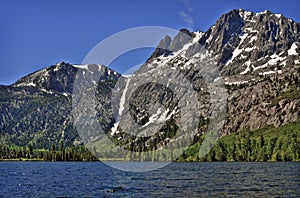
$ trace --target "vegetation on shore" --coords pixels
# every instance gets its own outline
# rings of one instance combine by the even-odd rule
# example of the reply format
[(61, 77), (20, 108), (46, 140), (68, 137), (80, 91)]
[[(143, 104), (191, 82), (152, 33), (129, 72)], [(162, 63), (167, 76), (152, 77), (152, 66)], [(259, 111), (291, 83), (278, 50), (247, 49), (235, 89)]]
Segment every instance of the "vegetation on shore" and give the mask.
[(199, 142), (190, 146), (177, 161), (300, 161), (300, 120), (297, 121), (290, 123), (281, 127), (277, 128), (273, 126), (269, 126), (253, 131), (246, 129), (240, 130), (239, 132), (219, 138), (218, 140), (209, 153), (204, 157), (200, 159), (199, 158), (198, 154), (201, 143)]
[[(154, 161), (160, 161), (163, 159), (170, 159), (178, 161), (300, 161), (300, 120), (299, 120), (278, 128), (272, 126), (268, 126), (251, 132), (249, 129), (244, 129), (230, 135), (219, 138), (209, 153), (204, 158), (199, 158), (199, 149), (201, 145), (201, 139), (194, 144), (188, 147), (178, 159), (172, 159), (172, 155), (168, 157), (166, 153), (159, 153), (155, 151), (151, 152), (140, 152), (138, 158), (141, 161), (150, 161), (152, 156)], [(74, 146), (65, 148), (64, 143), (60, 142), (56, 147), (53, 143), (50, 149), (35, 149), (33, 145), (30, 145), (26, 147), (10, 146), (0, 144), (0, 160), (5, 161), (9, 160), (14, 161), (18, 160), (21, 161), (96, 161), (98, 160), (88, 149), (83, 146)], [(129, 159), (102, 158), (101, 160), (105, 159), (112, 160), (126, 160), (130, 161), (131, 155)]]
[(10, 146), (6, 146), (0, 145), (0, 160), (5, 161), (97, 161), (97, 159), (91, 154), (89, 150), (82, 146), (74, 146), (66, 148), (65, 147), (63, 142), (60, 142), (58, 149), (53, 143), (52, 146), (48, 150), (44, 149), (35, 149), (33, 145), (30, 144), (30, 145), (26, 147)]

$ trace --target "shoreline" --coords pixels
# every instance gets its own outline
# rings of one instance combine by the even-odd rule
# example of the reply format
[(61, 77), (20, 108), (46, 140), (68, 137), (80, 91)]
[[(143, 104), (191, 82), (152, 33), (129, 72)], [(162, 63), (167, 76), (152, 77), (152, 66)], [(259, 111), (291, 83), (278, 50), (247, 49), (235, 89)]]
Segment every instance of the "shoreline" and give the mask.
[[(140, 162), (142, 163), (147, 162), (145, 163), (149, 162), (153, 163), (154, 162), (162, 163), (167, 161), (133, 161), (115, 160), (111, 159), (103, 160), (96, 160), (90, 161), (86, 160), (78, 161), (80, 160), (74, 161), (70, 161), (72, 160), (66, 161), (49, 161), (41, 159), (30, 159), (23, 158), (19, 159), (0, 159), (0, 162), (135, 162), (133, 163)], [(205, 163), (210, 162), (222, 162), (235, 163), (248, 162), (246, 163), (257, 162), (300, 162), (300, 160), (296, 161), (275, 161), (269, 160), (267, 161), (173, 161), (168, 163), (172, 163), (174, 162), (179, 163), (197, 163), (201, 162)]]

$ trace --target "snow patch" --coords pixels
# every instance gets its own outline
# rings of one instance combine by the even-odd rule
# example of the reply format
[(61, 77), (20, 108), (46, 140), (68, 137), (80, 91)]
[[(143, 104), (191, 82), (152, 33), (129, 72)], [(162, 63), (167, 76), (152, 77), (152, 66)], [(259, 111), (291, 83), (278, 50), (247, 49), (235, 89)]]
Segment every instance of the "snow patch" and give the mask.
[[(91, 64), (73, 64), (72, 66), (80, 69), (84, 69), (89, 70), (88, 66)], [(92, 65), (97, 65), (98, 67), (98, 71), (100, 72), (104, 69), (101, 64), (94, 64)]]
[(257, 36), (252, 36), (249, 42), (251, 43), (256, 40), (257, 40)]
[(246, 84), (250, 81), (234, 81), (232, 82), (226, 82), (223, 84), (228, 85), (237, 85)]
[(169, 120), (171, 117), (171, 116), (175, 114), (176, 110), (176, 107), (168, 116), (165, 120)]
[(278, 61), (282, 61), (287, 57), (281, 57), (275, 54), (274, 54), (270, 56), (271, 58), (272, 59), (268, 61), (269, 66), (270, 65), (274, 65), (278, 63)]
[(143, 128), (156, 121), (160, 122), (164, 122), (166, 120), (166, 116), (169, 110), (164, 111), (162, 114), (161, 109), (162, 108), (158, 108), (156, 113), (151, 116), (150, 115), (149, 121), (142, 126), (142, 128)]
[(247, 61), (243, 64), (247, 66), (247, 67), (244, 71), (239, 74), (243, 74), (242, 75), (247, 73), (250, 72), (250, 68), (253, 68), (252, 64), (251, 66), (251, 61), (249, 60)]
[(250, 15), (251, 17), (252, 13), (248, 11), (240, 10), (239, 11), (239, 15), (245, 20), (247, 20), (249, 17)]
[(119, 108), (118, 114), (117, 121), (114, 125), (111, 130), (111, 134), (114, 135), (117, 131), (117, 129), (119, 125), (120, 119), (122, 115), (124, 108), (124, 107), (126, 100), (126, 94), (128, 89), (129, 83), (131, 79), (129, 78), (126, 79), (126, 84), (121, 97), (120, 99)]
[(193, 38), (193, 41), (191, 42), (195, 43), (199, 41), (204, 34), (204, 32), (197, 31), (199, 32), (193, 32), (197, 35)]
[(253, 47), (249, 47), (244, 49), (244, 51), (249, 52), (250, 52), (258, 47), (254, 46)]
[(239, 73), (242, 74), (242, 75), (247, 73), (250, 72), (250, 67), (248, 65), (247, 67), (243, 72)]
[(88, 64), (78, 65), (74, 64), (76, 65), (73, 65), (74, 67), (82, 69), (87, 69), (88, 71)]
[(267, 14), (268, 10), (264, 10), (263, 12), (259, 12), (258, 15), (261, 14)]
[(51, 91), (47, 91), (47, 90), (43, 88), (40, 90), (46, 93), (53, 94), (53, 92)]
[(282, 70), (277, 70), (279, 71), (272, 71), (260, 72), (259, 75), (266, 76), (264, 75), (277, 74), (275, 73), (281, 74), (282, 72)]
[[(264, 64), (260, 66), (255, 67), (254, 70), (254, 71), (256, 70), (265, 68), (271, 65), (274, 65), (281, 64), (279, 63), (283, 61), (287, 58), (285, 57), (280, 57), (279, 55), (275, 54), (274, 54), (270, 56), (271, 59), (267, 62)], [(287, 62), (283, 62), (284, 67), (286, 63)]]
[(296, 50), (298, 47), (296, 44), (296, 42), (294, 42), (291, 47), (288, 51), (288, 55), (296, 55), (297, 57), (298, 53), (296, 51)]
[(54, 69), (55, 72), (59, 70), (59, 65), (57, 65)]
[(29, 83), (25, 85), (27, 86), (31, 86), (36, 87), (36, 86), (37, 85), (32, 82)]
[(245, 33), (241, 36), (240, 37), (241, 41), (240, 42), (238, 46), (237, 46), (233, 52), (233, 54), (231, 58), (231, 59), (228, 60), (226, 64), (227, 65), (231, 63), (232, 63), (233, 60), (242, 52), (243, 52), (243, 49), (238, 48), (240, 47), (240, 46), (244, 41), (247, 37), (248, 35), (248, 33)]
[(222, 78), (220, 77), (216, 77), (218, 78), (214, 79), (214, 82), (216, 82)]

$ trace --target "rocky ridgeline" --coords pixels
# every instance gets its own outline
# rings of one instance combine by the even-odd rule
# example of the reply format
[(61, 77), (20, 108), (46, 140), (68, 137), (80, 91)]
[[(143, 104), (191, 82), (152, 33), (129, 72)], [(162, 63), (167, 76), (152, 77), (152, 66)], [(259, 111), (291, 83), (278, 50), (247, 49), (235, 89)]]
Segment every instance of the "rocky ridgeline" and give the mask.
[[(141, 74), (162, 73), (164, 69), (174, 69), (184, 76), (192, 85), (194, 90), (199, 94), (198, 99), (202, 105), (199, 110), (200, 120), (203, 126), (199, 126), (197, 133), (204, 133), (209, 122), (209, 116), (211, 112), (211, 101), (217, 100), (208, 90), (207, 82), (199, 70), (203, 65), (208, 66), (212, 63), (216, 68), (209, 74), (210, 82), (222, 81), (228, 95), (225, 122), (222, 132), (223, 136), (232, 133), (244, 128), (257, 129), (267, 125), (280, 126), (299, 119), (300, 115), (299, 111), (300, 93), (299, 83), (300, 63), (300, 24), (281, 15), (275, 14), (269, 11), (255, 13), (242, 10), (234, 10), (222, 16), (207, 32), (193, 32), (183, 29), (173, 38), (167, 36), (161, 40), (157, 48), (146, 62), (136, 73)], [(0, 86), (1, 111), (0, 116), (1, 143), (7, 144), (11, 143), (23, 146), (32, 143), (38, 148), (48, 148), (54, 142), (64, 141), (68, 145), (83, 143), (74, 126), (72, 114), (72, 93), (74, 80), (80, 67), (82, 77), (94, 69), (98, 69), (101, 73), (96, 92), (96, 107), (98, 114), (98, 118), (105, 131), (110, 134), (110, 130), (114, 125), (115, 119), (109, 102), (112, 94), (112, 90), (118, 80), (120, 83), (121, 75), (102, 65), (73, 65), (62, 62), (31, 74), (19, 80), (11, 86)], [(129, 103), (133, 107), (130, 111), (131, 116), (141, 125), (145, 125), (151, 121), (153, 112), (148, 112), (150, 103), (161, 100), (161, 104), (173, 114), (166, 119), (166, 124), (160, 132), (165, 134), (160, 137), (147, 139), (149, 145), (156, 148), (165, 143), (171, 138), (170, 128), (176, 129), (176, 120), (183, 116), (176, 105), (176, 98), (169, 94), (158, 94), (163, 89), (149, 84), (141, 87), (135, 92), (136, 98)], [(119, 140), (126, 141), (127, 135), (121, 131), (112, 135)], [(128, 137), (133, 139), (126, 144), (130, 147), (141, 139), (134, 137)], [(125, 85), (121, 85), (124, 90)]]

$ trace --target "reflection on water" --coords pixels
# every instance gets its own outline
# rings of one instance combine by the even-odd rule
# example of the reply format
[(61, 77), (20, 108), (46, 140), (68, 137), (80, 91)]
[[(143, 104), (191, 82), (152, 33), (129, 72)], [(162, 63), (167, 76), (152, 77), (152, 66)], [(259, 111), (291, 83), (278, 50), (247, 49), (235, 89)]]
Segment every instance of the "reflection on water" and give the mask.
[[(245, 163), (227, 162), (221, 163), (217, 162), (211, 163), (206, 162), (200, 163), (172, 163), (160, 169), (154, 171), (137, 173), (121, 171), (110, 167), (100, 162), (87, 162), (83, 163), (79, 162), (0, 162), (0, 173), (1, 177), (0, 182), (0, 197), (30, 197), (81, 196), (97, 197), (101, 196), (116, 197), (114, 196), (147, 197), (159, 196), (170, 197), (181, 197), (183, 196), (196, 197), (230, 196), (269, 197), (275, 196), (300, 197), (300, 163), (292, 162), (265, 162), (253, 163), (249, 162)], [(137, 166), (141, 166), (141, 164), (126, 162), (111, 162), (119, 165), (129, 166), (133, 165)], [(151, 164), (143, 164), (146, 166), (151, 166)]]

